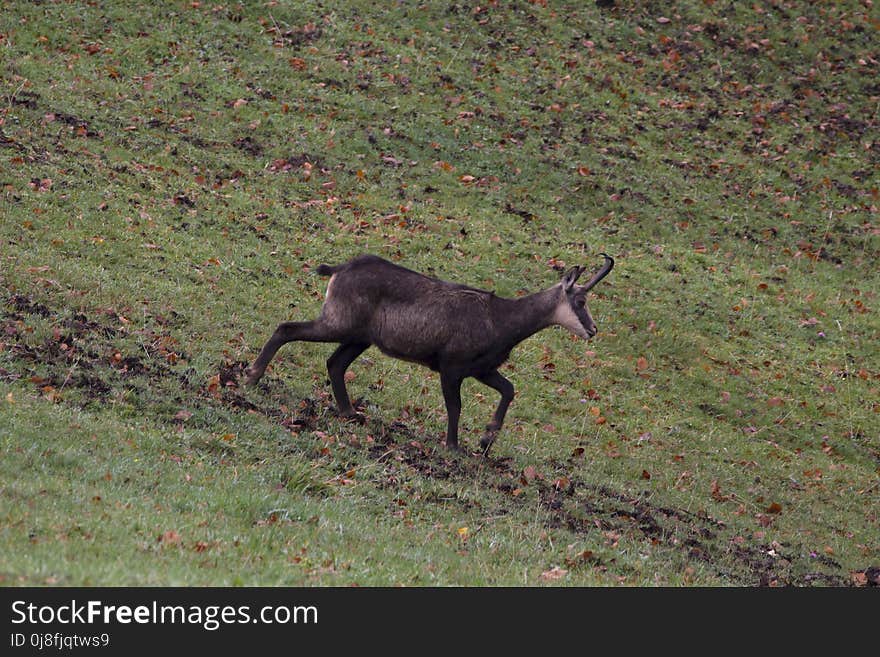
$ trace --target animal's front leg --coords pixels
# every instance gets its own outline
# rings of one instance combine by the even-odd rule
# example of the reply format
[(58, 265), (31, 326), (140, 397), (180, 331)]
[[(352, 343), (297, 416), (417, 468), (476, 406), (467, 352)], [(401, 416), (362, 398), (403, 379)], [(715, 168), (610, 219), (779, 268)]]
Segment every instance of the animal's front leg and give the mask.
[(515, 394), (514, 388), (510, 381), (500, 374), (496, 369), (488, 374), (477, 378), (482, 383), (496, 390), (501, 394), (501, 398), (494, 414), (492, 420), (488, 426), (480, 444), (484, 454), (487, 455), (489, 450), (496, 439), (498, 432), (502, 427), (507, 410)]

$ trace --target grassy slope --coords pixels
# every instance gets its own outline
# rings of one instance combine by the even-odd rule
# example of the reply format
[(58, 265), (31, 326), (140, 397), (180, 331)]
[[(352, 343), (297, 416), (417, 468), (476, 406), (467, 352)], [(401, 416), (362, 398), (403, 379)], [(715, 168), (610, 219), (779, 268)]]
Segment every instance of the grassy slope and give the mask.
[[(858, 572), (880, 564), (878, 467), (880, 463), (877, 180), (878, 26), (865, 2), (622, 2), (612, 11), (588, 3), (448, 2), (379, 10), (375, 2), (175, 3), (134, 8), (130, 3), (14, 3), (0, 15), (0, 262), (0, 582), (7, 584), (649, 584), (862, 583)], [(520, 346), (505, 371), (519, 391), (491, 460), (453, 457), (438, 446), (445, 419), (436, 375), (368, 351), (353, 367), (352, 394), (363, 397), (364, 425), (336, 420), (323, 366), (328, 345), (290, 345), (258, 390), (239, 390), (234, 382), (278, 320), (314, 316), (324, 290), (312, 268), (366, 251), (509, 296), (551, 285), (567, 263), (597, 263), (600, 250), (617, 255), (618, 266), (591, 301), (601, 334), (588, 346), (552, 329)], [(463, 439), (474, 446), (496, 394), (469, 381), (464, 389)]]

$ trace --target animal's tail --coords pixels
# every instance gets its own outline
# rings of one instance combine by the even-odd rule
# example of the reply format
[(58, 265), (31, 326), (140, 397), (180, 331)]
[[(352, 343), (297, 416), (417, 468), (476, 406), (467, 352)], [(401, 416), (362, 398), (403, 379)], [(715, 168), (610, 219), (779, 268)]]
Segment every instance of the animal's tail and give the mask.
[(320, 264), (316, 270), (319, 275), (324, 276), (331, 276), (337, 271), (338, 267), (325, 264)]

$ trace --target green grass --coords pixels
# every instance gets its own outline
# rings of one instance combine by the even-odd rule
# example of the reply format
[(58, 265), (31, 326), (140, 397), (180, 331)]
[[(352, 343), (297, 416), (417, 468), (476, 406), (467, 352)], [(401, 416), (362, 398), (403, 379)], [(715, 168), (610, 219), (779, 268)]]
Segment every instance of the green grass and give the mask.
[[(405, 3), (392, 7), (353, 1), (271, 4), (13, 2), (0, 16), (0, 560), (0, 583), (7, 585), (844, 585), (865, 583), (864, 570), (880, 565), (879, 298), (877, 21), (863, 2), (621, 2), (610, 11), (588, 3)], [(589, 345), (553, 328), (521, 344), (504, 370), (518, 391), (491, 459), (448, 454), (440, 445), (446, 419), (436, 374), (368, 351), (352, 367), (351, 391), (367, 417), (362, 425), (337, 419), (324, 365), (330, 345), (286, 346), (259, 388), (238, 388), (239, 375), (280, 320), (313, 318), (325, 291), (313, 267), (370, 251), (422, 271), (513, 296), (554, 284), (567, 264), (598, 264), (601, 251), (615, 255), (617, 267), (590, 298), (600, 335)], [(469, 380), (464, 387), (463, 442), (473, 448), (496, 403), (496, 393)]]

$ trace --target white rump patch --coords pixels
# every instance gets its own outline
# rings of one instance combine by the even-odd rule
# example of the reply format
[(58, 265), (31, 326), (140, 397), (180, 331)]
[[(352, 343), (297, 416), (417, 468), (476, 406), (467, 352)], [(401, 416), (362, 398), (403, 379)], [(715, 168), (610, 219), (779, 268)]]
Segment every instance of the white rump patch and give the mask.
[(327, 288), (325, 295), (325, 302), (329, 300), (330, 298), (333, 283), (336, 276), (336, 274), (333, 274), (330, 278), (328, 283)]

